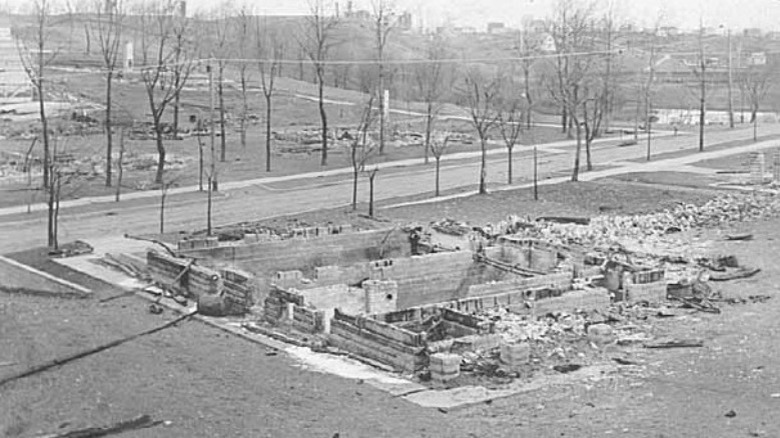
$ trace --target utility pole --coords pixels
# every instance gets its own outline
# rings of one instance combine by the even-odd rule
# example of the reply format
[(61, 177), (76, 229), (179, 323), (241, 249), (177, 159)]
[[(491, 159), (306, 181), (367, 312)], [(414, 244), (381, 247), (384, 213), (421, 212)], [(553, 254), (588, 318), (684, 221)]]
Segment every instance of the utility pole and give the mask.
[(729, 126), (732, 130), (735, 127), (733, 105), (733, 94), (732, 90), (733, 86), (733, 74), (732, 53), (731, 30), (730, 27), (727, 31), (728, 59), (728, 102), (729, 122)]
[(218, 185), (216, 171), (215, 139), (214, 112), (214, 97), (213, 74), (213, 68), (210, 60), (207, 66), (209, 85), (210, 118), (209, 124), (210, 128), (211, 168), (210, 186), (212, 184), (214, 192), (218, 190)]
[(538, 202), (538, 167), (537, 152), (537, 148), (538, 147), (534, 146), (534, 153), (533, 157), (534, 161), (534, 200)]
[(704, 29), (703, 24), (700, 24), (699, 46), (700, 70), (700, 98), (699, 135), (699, 150), (700, 152), (704, 151), (705, 118), (706, 104), (706, 61), (704, 53), (704, 41), (703, 43)]

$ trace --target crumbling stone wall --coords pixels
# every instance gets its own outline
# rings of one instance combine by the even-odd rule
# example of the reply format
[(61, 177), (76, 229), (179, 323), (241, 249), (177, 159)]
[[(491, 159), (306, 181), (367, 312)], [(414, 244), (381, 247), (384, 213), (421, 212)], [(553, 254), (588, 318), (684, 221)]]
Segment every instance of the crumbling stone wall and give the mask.
[(254, 305), (257, 286), (255, 278), (250, 274), (234, 269), (226, 269), (218, 271), (195, 264), (192, 259), (178, 258), (152, 250), (147, 253), (147, 266), (153, 280), (160, 286), (186, 297), (197, 299), (205, 295), (222, 297), (227, 314), (238, 315), (246, 313)]
[(320, 266), (337, 265), (347, 265), (368, 260), (397, 257), (407, 257), (411, 255), (411, 246), (407, 233), (399, 229), (376, 230), (351, 233), (323, 235), (306, 238), (299, 238), (262, 242), (254, 244), (240, 244), (222, 245), (213, 248), (185, 249), (180, 251), (182, 255), (199, 258), (207, 258), (219, 263), (227, 263), (258, 276), (272, 275), (279, 271), (300, 270), (306, 272)]
[(334, 346), (361, 356), (372, 359), (391, 366), (402, 372), (414, 372), (427, 366), (428, 360), (425, 350), (425, 338), (424, 334), (415, 333), (369, 317), (351, 316), (337, 311), (331, 322), (329, 341)]

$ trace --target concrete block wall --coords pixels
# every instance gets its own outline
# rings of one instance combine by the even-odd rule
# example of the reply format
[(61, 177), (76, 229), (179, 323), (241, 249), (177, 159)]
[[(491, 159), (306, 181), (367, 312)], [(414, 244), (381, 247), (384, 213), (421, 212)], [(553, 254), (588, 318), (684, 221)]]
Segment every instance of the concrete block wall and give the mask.
[[(152, 250), (147, 252), (147, 267), (153, 280), (160, 285), (188, 297), (197, 298), (204, 294), (214, 295), (223, 292), (223, 280), (217, 271), (194, 264), (190, 259), (178, 258)], [(184, 274), (180, 274), (185, 270)]]
[(306, 303), (317, 309), (325, 310), (332, 314), (333, 310), (337, 308), (349, 314), (357, 315), (366, 313), (366, 293), (364, 289), (350, 286), (343, 284), (327, 286), (317, 288), (301, 290), (295, 290), (295, 292), (301, 295)]
[(178, 241), (177, 245), (179, 250), (195, 250), (200, 249), (215, 248), (219, 246), (218, 237), (214, 236), (210, 236), (206, 237), (201, 237), (185, 239)]
[(353, 285), (362, 283), (367, 279), (371, 281), (396, 281), (398, 290), (394, 295), (394, 304), (388, 300), (382, 301), (386, 307), (376, 310), (379, 312), (440, 302), (467, 296), (469, 287), (476, 284), (503, 279), (507, 274), (490, 267), (474, 262), (471, 251), (459, 251), (418, 256), (385, 259), (360, 263), (344, 267), (332, 266), (315, 268), (313, 281), (303, 283), (291, 274), (285, 273), (288, 277), (282, 278), (278, 276), (276, 280), (279, 286), (295, 287), (300, 290), (314, 289), (333, 285), (346, 284)]
[(642, 284), (636, 284), (630, 283), (626, 285), (625, 292), (625, 301), (632, 302), (646, 301), (652, 303), (657, 303), (665, 301), (667, 298), (667, 284), (661, 280), (657, 282)]
[(469, 286), (489, 281), (503, 279), (506, 274), (493, 268), (474, 262), (472, 253), (468, 251), (451, 252), (398, 260), (391, 266), (381, 268), (381, 277), (395, 280), (398, 284), (398, 308), (406, 308), (447, 301), (467, 296)]
[(411, 332), (370, 318), (350, 316), (337, 311), (330, 323), (329, 343), (344, 350), (381, 362), (403, 372), (413, 372), (427, 366), (428, 360), (424, 345), (425, 341), (424, 335)]
[(389, 312), (397, 310), (398, 296), (398, 283), (393, 281), (367, 280), (362, 283), (365, 294), (365, 310), (368, 314)]
[(535, 317), (541, 317), (548, 313), (561, 312), (573, 312), (577, 310), (601, 310), (607, 308), (611, 303), (610, 292), (603, 288), (590, 288), (582, 290), (575, 290), (564, 293), (559, 296), (533, 301), (532, 314)]
[(313, 309), (293, 304), (292, 307), (292, 324), (294, 328), (303, 332), (310, 333), (323, 333), (326, 329), (325, 321), (326, 317), (326, 312), (322, 310)]
[(235, 244), (203, 249), (181, 250), (183, 255), (201, 258), (207, 258), (231, 264), (259, 276), (273, 275), (278, 271), (301, 270), (305, 272), (319, 266), (340, 265), (348, 265), (369, 260), (397, 257), (407, 257), (412, 254), (407, 232), (397, 229), (389, 230), (376, 230), (351, 233), (321, 235), (317, 237), (279, 240), (254, 244)]
[(510, 293), (515, 291), (545, 287), (549, 288), (570, 289), (574, 276), (572, 272), (563, 272), (559, 273), (523, 278), (515, 276), (507, 280), (490, 283), (473, 285), (469, 287), (467, 297), (473, 297), (490, 296)]
[(223, 293), (227, 308), (229, 314), (244, 314), (254, 305), (257, 287), (255, 279), (251, 274), (233, 269), (225, 269), (220, 272), (223, 279)]

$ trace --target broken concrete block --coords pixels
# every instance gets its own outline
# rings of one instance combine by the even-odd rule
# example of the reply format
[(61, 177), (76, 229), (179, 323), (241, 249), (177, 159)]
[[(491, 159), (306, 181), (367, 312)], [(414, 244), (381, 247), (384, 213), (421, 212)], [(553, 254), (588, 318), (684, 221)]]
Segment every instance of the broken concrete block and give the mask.
[(605, 345), (611, 343), (615, 340), (615, 336), (614, 331), (612, 327), (606, 324), (595, 324), (588, 327), (587, 332), (589, 340), (595, 344), (600, 345)]
[(501, 341), (501, 336), (496, 334), (489, 334), (487, 335), (478, 335), (466, 336), (454, 339), (451, 349), (452, 353), (460, 353), (470, 351), (485, 351), (500, 347)]
[(512, 371), (516, 371), (520, 367), (529, 363), (531, 350), (530, 345), (526, 341), (521, 343), (503, 343), (500, 348), (500, 358), (501, 362), (508, 366)]
[(434, 381), (441, 382), (446, 382), (458, 377), (460, 374), (460, 370), (461, 356), (453, 354), (438, 353), (430, 356), (429, 363), (429, 369), (431, 373), (431, 377)]
[(227, 315), (227, 310), (224, 298), (218, 295), (211, 295), (205, 294), (198, 297), (198, 303), (197, 305), (198, 313), (202, 315), (216, 317), (223, 317)]
[(646, 284), (633, 284), (629, 283), (625, 285), (625, 301), (632, 302), (646, 301), (652, 303), (658, 303), (666, 300), (667, 296), (667, 286), (665, 282), (661, 281), (661, 282)]

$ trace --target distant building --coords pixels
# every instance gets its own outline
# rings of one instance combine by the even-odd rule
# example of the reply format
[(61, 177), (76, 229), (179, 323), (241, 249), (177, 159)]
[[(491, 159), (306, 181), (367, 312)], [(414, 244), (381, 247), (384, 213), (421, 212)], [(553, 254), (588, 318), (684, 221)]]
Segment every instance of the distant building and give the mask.
[(396, 25), (399, 29), (404, 30), (410, 30), (413, 26), (413, 17), (411, 13), (407, 11), (399, 15)]
[(550, 34), (544, 34), (540, 42), (540, 50), (543, 52), (551, 53), (556, 51), (556, 46), (554, 37)]
[(769, 32), (764, 36), (768, 39), (774, 41), (780, 41), (780, 32), (774, 31), (770, 32)]
[(665, 32), (664, 33), (666, 38), (667, 37), (672, 37), (677, 36), (680, 34), (680, 30), (676, 27), (668, 26), (664, 27), (659, 28), (659, 31)]
[(754, 52), (750, 54), (749, 60), (749, 64), (753, 66), (762, 66), (767, 64), (767, 56), (766, 52)]
[(492, 34), (502, 33), (506, 31), (507, 29), (504, 23), (502, 22), (489, 22), (487, 25), (487, 33)]
[(620, 32), (629, 33), (633, 33), (637, 31), (637, 29), (635, 25), (630, 23), (627, 23), (620, 26), (619, 29)]
[(181, 0), (176, 3), (175, 14), (183, 18), (187, 16), (187, 4), (186, 0)]
[(539, 34), (547, 32), (548, 28), (548, 24), (545, 20), (539, 19), (535, 19), (530, 22), (527, 30), (532, 33), (536, 33)]
[(759, 28), (747, 28), (749, 29), (744, 29), (743, 34), (745, 37), (752, 38), (761, 38), (763, 35), (763, 31)]

